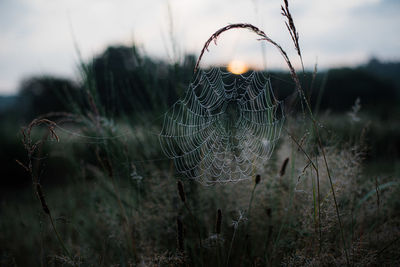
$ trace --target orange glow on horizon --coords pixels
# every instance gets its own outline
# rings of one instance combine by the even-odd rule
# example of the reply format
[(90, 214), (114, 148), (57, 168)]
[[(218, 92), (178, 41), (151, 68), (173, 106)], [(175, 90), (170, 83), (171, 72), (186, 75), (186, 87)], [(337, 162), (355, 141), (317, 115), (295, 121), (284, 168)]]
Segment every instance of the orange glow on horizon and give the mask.
[(242, 61), (238, 60), (234, 60), (230, 62), (227, 67), (228, 71), (234, 74), (238, 74), (236, 75), (242, 74), (248, 71), (249, 69), (249, 67)]

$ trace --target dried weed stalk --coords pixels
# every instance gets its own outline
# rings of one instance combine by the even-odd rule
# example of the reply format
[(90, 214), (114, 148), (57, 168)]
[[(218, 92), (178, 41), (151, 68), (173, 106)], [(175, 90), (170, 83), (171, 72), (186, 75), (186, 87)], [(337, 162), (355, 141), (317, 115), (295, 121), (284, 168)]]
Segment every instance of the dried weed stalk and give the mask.
[[(212, 41), (216, 44), (218, 37), (225, 32), (234, 29), (247, 29), (262, 37), (257, 40), (266, 41), (272, 44), (280, 53), (288, 66), (291, 76), (296, 86), (296, 91), (300, 98), (304, 116), (304, 108), (303, 103), (304, 103), (310, 116), (317, 141), (317, 145), (322, 153), (325, 167), (327, 172), (333, 198), (341, 235), (343, 245), (346, 256), (346, 262), (349, 267), (349, 260), (346, 243), (345, 241), (342, 223), (331, 174), (326, 155), (319, 131), (319, 127), (315, 117), (314, 116), (310, 104), (305, 95), (298, 76), (286, 52), (279, 44), (274, 41), (261, 30), (257, 27), (251, 24), (245, 23), (239, 23), (235, 24), (230, 24), (218, 30), (210, 36), (208, 40), (205, 42), (195, 66), (194, 72), (198, 72), (199, 65), (204, 54), (208, 50), (209, 46)], [(301, 60), (301, 56), (300, 47), (298, 41), (298, 34), (294, 25), (293, 19), (289, 11), (287, 0), (284, 0), (285, 7), (282, 6), (283, 14), (290, 21), (286, 24), (290, 33)], [(295, 142), (310, 161), (313, 168), (314, 168), (317, 175), (317, 180), (319, 180), (318, 170), (318, 166), (315, 165), (310, 157), (300, 146), (298, 142)], [(292, 139), (293, 139), (293, 135), (289, 134)], [(320, 199), (319, 195), (317, 199)]]
[(282, 15), (287, 18), (287, 22), (285, 22), (285, 24), (289, 32), (291, 37), (294, 44), (299, 57), (300, 57), (301, 62), (303, 71), (304, 73), (304, 67), (302, 58), (301, 51), (299, 43), (299, 35), (296, 29), (293, 18), (291, 14), (289, 9), (289, 5), (288, 0), (284, 0), (284, 5), (285, 6), (281, 5)]
[[(41, 154), (43, 144), (47, 141), (49, 136), (53, 139), (59, 142), (59, 138), (55, 131), (57, 125), (54, 121), (44, 118), (40, 117), (35, 119), (25, 128), (21, 130), (22, 136), (22, 142), (26, 151), (28, 155), (28, 162), (29, 163), (25, 164), (17, 160), (17, 163), (20, 165), (30, 174), (32, 181), (34, 189), (43, 209), (44, 213), (48, 216), (54, 231), (60, 244), (64, 251), (68, 256), (71, 261), (73, 261), (73, 258), (62, 239), (57, 230), (55, 226), (54, 220), (47, 203), (45, 196), (43, 192), (38, 173), (38, 167), (33, 167), (34, 163), (35, 153)], [(35, 142), (32, 137), (32, 130), (36, 127), (38, 127), (42, 125), (46, 126), (47, 131), (43, 138)], [(36, 159), (36, 163), (38, 164), (39, 159)]]

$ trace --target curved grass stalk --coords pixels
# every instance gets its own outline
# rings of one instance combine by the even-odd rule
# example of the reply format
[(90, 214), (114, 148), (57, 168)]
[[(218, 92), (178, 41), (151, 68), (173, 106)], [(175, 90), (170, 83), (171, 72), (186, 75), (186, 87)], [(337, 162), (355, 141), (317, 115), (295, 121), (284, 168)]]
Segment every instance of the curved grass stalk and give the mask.
[[(349, 267), (350, 264), (344, 234), (343, 228), (336, 196), (333, 185), (332, 178), (326, 156), (325, 150), (323, 146), (319, 131), (317, 126), (317, 122), (313, 114), (310, 104), (305, 95), (303, 90), (298, 76), (287, 54), (283, 48), (277, 43), (268, 36), (267, 36), (265, 32), (261, 30), (257, 27), (251, 24), (245, 23), (239, 23), (235, 24), (230, 24), (218, 30), (205, 42), (195, 66), (194, 73), (199, 69), (199, 65), (204, 54), (207, 50), (212, 41), (216, 44), (218, 37), (223, 33), (230, 30), (235, 29), (247, 29), (253, 32), (260, 37), (258, 40), (268, 42), (273, 45), (277, 49), (284, 59), (289, 69), (292, 78), (295, 83), (296, 87), (296, 91), (300, 98), (303, 114), (304, 116), (304, 107), (303, 102), (305, 103), (306, 107), (311, 119), (312, 123), (317, 139), (317, 143), (322, 153), (325, 167), (327, 171), (329, 181), (334, 201), (335, 208), (340, 230), (341, 236), (346, 258), (346, 262)], [(299, 49), (298, 43), (295, 42), (296, 49)], [(286, 4), (287, 13), (290, 13), (288, 9)], [(289, 26), (289, 30), (292, 35), (292, 32)], [(311, 162), (313, 161), (308, 157)]]

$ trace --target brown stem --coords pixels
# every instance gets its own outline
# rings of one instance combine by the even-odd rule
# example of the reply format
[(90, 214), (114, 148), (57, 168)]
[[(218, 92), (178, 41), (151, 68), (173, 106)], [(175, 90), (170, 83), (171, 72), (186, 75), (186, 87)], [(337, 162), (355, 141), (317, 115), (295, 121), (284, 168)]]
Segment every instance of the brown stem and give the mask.
[[(203, 55), (209, 46), (212, 41), (216, 42), (219, 36), (224, 32), (233, 29), (248, 29), (256, 34), (261, 37), (259, 40), (267, 41), (277, 48), (279, 52), (284, 59), (289, 69), (291, 76), (294, 81), (296, 85), (296, 90), (302, 101), (301, 102), (303, 113), (305, 116), (304, 111), (303, 102), (305, 103), (311, 119), (312, 121), (314, 130), (317, 136), (318, 141), (318, 145), (321, 150), (323, 155), (324, 161), (332, 191), (336, 212), (340, 228), (341, 235), (346, 257), (346, 262), (348, 266), (350, 265), (344, 237), (343, 229), (341, 221), (340, 214), (337, 202), (329, 167), (326, 158), (325, 151), (323, 147), (317, 125), (316, 119), (315, 119), (309, 103), (304, 93), (298, 76), (287, 54), (279, 44), (274, 41), (261, 30), (255, 26), (251, 24), (245, 23), (239, 23), (235, 24), (230, 24), (216, 31), (205, 43), (202, 49), (199, 57), (196, 63), (194, 71), (196, 73), (199, 67)], [(292, 19), (291, 22), (289, 16), (289, 11), (287, 11), (287, 16), (289, 20), (289, 32), (292, 34), (296, 34), (296, 31), (292, 32), (294, 27), (291, 27), (290, 22), (294, 23)], [(298, 41), (294, 41), (296, 48), (300, 54), (300, 58), (302, 61), (300, 50), (298, 45)], [(312, 162), (312, 161), (307, 154), (307, 158)], [(313, 165), (317, 171), (317, 167), (313, 164)], [(303, 153), (305, 151), (302, 149)]]

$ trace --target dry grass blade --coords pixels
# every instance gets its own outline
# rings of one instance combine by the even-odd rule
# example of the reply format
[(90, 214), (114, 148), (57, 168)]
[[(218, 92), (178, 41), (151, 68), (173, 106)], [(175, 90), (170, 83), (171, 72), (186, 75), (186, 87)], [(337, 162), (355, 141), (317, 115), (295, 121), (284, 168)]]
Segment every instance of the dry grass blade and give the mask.
[(298, 90), (301, 88), (299, 79), (297, 77), (295, 70), (292, 65), (287, 54), (279, 44), (274, 41), (268, 36), (267, 36), (265, 32), (261, 30), (257, 27), (251, 24), (245, 23), (238, 23), (236, 24), (230, 24), (218, 30), (213, 34), (210, 37), (205, 43), (202, 49), (199, 57), (196, 63), (194, 70), (195, 74), (198, 71), (201, 60), (204, 54), (208, 50), (210, 43), (214, 41), (215, 45), (219, 36), (223, 33), (230, 30), (235, 29), (247, 29), (262, 37), (257, 40), (263, 40), (268, 42), (275, 46), (283, 57), (289, 68), (291, 75), (295, 82)]
[(299, 35), (296, 29), (291, 13), (290, 13), (288, 0), (284, 0), (284, 6), (281, 6), (282, 13), (281, 14), (285, 17), (286, 17), (288, 21), (286, 22), (285, 23), (286, 26), (289, 32), (296, 49), (301, 61), (303, 71), (304, 71), (304, 67), (302, 58), (301, 51), (299, 43)]
[(28, 172), (29, 172), (29, 168), (24, 164), (20, 161), (16, 159), (15, 161), (23, 168)]
[(309, 107), (308, 108), (308, 103), (302, 90), (302, 87), (300, 81), (296, 72), (285, 50), (277, 43), (268, 36), (265, 32), (261, 30), (257, 27), (251, 24), (245, 23), (239, 23), (235, 24), (230, 24), (218, 30), (213, 34), (210, 37), (205, 43), (202, 49), (197, 61), (194, 70), (194, 74), (198, 71), (200, 63), (205, 51), (208, 51), (209, 46), (213, 41), (216, 45), (217, 40), (221, 34), (227, 31), (234, 29), (247, 29), (253, 32), (259, 36), (259, 41), (264, 41), (268, 42), (278, 49), (279, 53), (281, 54), (289, 69), (292, 78), (295, 83), (295, 93), (297, 93), (303, 101), (301, 101), (302, 109), (304, 112), (303, 100), (307, 105), (308, 109), (311, 111)]
[[(41, 147), (45, 142), (49, 136), (58, 142), (59, 142), (59, 138), (55, 131), (55, 127), (57, 126), (56, 122), (43, 117), (38, 117), (31, 122), (28, 126), (21, 130), (22, 136), (22, 142), (28, 154), (28, 164), (26, 165), (17, 160), (15, 161), (21, 166), (28, 171), (32, 179), (33, 185), (44, 212), (48, 217), (51, 223), (52, 227), (61, 246), (72, 262), (73, 258), (70, 253), (61, 237), (58, 232), (55, 225), (54, 220), (51, 213), (46, 201), (42, 188), (39, 182), (39, 177), (33, 163), (34, 157), (35, 152), (40, 154)], [(32, 129), (41, 125), (45, 125), (48, 131), (42, 139), (35, 142), (32, 139)], [(36, 152), (37, 149), (40, 152)]]
[(36, 186), (36, 190), (37, 194), (42, 206), (43, 211), (47, 214), (50, 215), (50, 211), (46, 202), (43, 191), (42, 192), (42, 188), (40, 184), (37, 184)]

